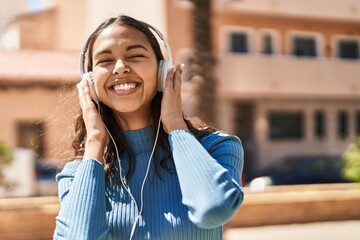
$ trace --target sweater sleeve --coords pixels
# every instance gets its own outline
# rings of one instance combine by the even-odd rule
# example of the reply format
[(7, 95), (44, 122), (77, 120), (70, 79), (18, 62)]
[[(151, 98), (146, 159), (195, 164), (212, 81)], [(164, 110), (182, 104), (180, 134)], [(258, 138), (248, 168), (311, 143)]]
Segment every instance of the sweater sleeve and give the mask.
[(218, 133), (218, 132), (204, 137), (200, 143), (190, 132), (181, 130), (175, 130), (168, 135), (182, 194), (182, 201), (189, 209), (188, 215), (190, 220), (199, 227), (204, 228), (212, 228), (220, 226), (227, 222), (236, 212), (240, 206), (243, 200), (243, 193), (241, 185), (241, 175), (243, 163), (243, 151), (240, 139), (234, 136)]
[(59, 197), (61, 204), (61, 208), (57, 217), (56, 218), (56, 226), (53, 239), (82, 239), (86, 240), (95, 239), (103, 239), (108, 230), (108, 226), (106, 218), (105, 197), (105, 180), (103, 167), (98, 161), (94, 160), (79, 161), (75, 160), (65, 165), (64, 169), (56, 177), (58, 184)]

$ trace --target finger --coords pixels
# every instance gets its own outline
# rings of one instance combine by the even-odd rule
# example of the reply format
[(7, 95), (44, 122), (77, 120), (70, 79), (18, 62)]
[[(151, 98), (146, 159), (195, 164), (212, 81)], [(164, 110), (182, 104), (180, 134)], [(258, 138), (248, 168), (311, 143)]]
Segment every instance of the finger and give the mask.
[(85, 81), (85, 84), (79, 83), (78, 82), (77, 87), (79, 95), (79, 99), (80, 105), (83, 110), (88, 106), (91, 106), (93, 103), (91, 99), (89, 85), (88, 81)]
[(179, 64), (176, 66), (177, 71), (180, 71), (182, 74), (185, 67), (185, 64), (183, 63)]
[(180, 92), (181, 91), (182, 77), (181, 78), (183, 70), (185, 65), (183, 64), (179, 64), (176, 66), (176, 70), (174, 78), (174, 88), (175, 90)]
[(168, 73), (167, 76), (166, 81), (165, 88), (172, 89), (173, 87), (173, 80), (176, 69), (175, 67), (172, 67)]
[(90, 89), (89, 82), (87, 81), (85, 81), (85, 85), (83, 89), (83, 91), (84, 101), (86, 105), (91, 104), (93, 104), (90, 93)]
[(83, 90), (84, 87), (83, 84), (79, 83), (76, 86), (78, 91), (78, 95), (80, 106), (83, 110), (84, 101), (84, 97)]

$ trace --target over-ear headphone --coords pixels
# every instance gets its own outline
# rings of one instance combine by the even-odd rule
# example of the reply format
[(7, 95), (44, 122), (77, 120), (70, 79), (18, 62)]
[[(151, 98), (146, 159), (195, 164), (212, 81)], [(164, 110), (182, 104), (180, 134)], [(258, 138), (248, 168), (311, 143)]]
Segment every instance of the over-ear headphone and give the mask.
[(85, 56), (90, 40), (90, 36), (85, 42), (82, 48), (81, 54), (80, 57), (80, 69), (82, 80), (81, 79), (81, 83), (84, 87), (86, 81), (90, 82), (89, 83), (90, 88), (90, 94), (94, 102), (96, 102), (98, 106), (99, 104), (99, 100), (96, 93), (94, 83), (93, 75), (92, 71), (85, 72)]
[[(160, 60), (158, 66), (159, 64), (158, 73), (158, 92), (162, 92), (165, 87), (166, 79), (168, 73), (173, 66), (172, 55), (170, 47), (168, 43), (163, 35), (159, 30), (154, 27), (149, 25), (149, 28), (153, 34), (155, 38), (156, 38), (161, 50), (164, 60)], [(161, 41), (163, 44), (163, 49), (161, 46)], [(164, 54), (164, 49), (165, 51), (166, 54)]]
[[(166, 79), (168, 73), (173, 66), (172, 55), (170, 47), (163, 34), (156, 28), (148, 24), (149, 29), (157, 41), (158, 43), (164, 59), (159, 61), (158, 68), (157, 81), (158, 79), (157, 90), (158, 92), (162, 92), (165, 87)], [(92, 71), (85, 72), (85, 57), (88, 47), (90, 40), (90, 36), (85, 42), (82, 48), (80, 59), (80, 69), (82, 77), (82, 83), (84, 84), (87, 79), (90, 85), (90, 93), (93, 100), (99, 105), (99, 100), (97, 96), (95, 91), (93, 75)]]

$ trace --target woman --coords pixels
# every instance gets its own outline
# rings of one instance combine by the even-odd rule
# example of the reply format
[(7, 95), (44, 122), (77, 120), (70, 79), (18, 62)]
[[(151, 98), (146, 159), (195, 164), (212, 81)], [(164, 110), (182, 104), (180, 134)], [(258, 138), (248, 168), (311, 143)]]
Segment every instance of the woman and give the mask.
[(196, 128), (183, 114), (181, 102), (181, 81), (182, 65), (177, 65), (168, 72), (165, 86), (162, 92), (157, 92), (159, 64), (172, 53), (164, 51), (165, 40), (161, 41), (162, 36), (150, 25), (127, 16), (120, 16), (104, 21), (89, 38), (85, 47), (87, 70), (92, 72), (93, 81), (87, 81), (77, 86), (82, 114), (77, 118), (75, 136), (73, 143), (77, 159), (68, 163), (57, 177), (61, 207), (56, 223), (54, 239), (173, 239), (222, 239), (222, 225), (232, 217), (240, 206), (243, 199), (243, 194), (240, 181), (243, 161), (241, 142), (237, 137), (221, 133), (209, 127)]

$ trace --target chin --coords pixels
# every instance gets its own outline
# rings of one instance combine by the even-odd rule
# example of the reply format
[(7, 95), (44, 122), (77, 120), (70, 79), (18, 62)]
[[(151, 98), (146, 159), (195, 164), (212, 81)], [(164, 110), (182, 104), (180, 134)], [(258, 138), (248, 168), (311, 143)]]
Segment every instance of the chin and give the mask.
[(143, 113), (145, 108), (140, 104), (134, 104), (133, 102), (130, 104), (118, 104), (114, 106), (111, 106), (111, 109), (116, 112), (121, 114), (122, 113), (126, 114), (129, 113)]

